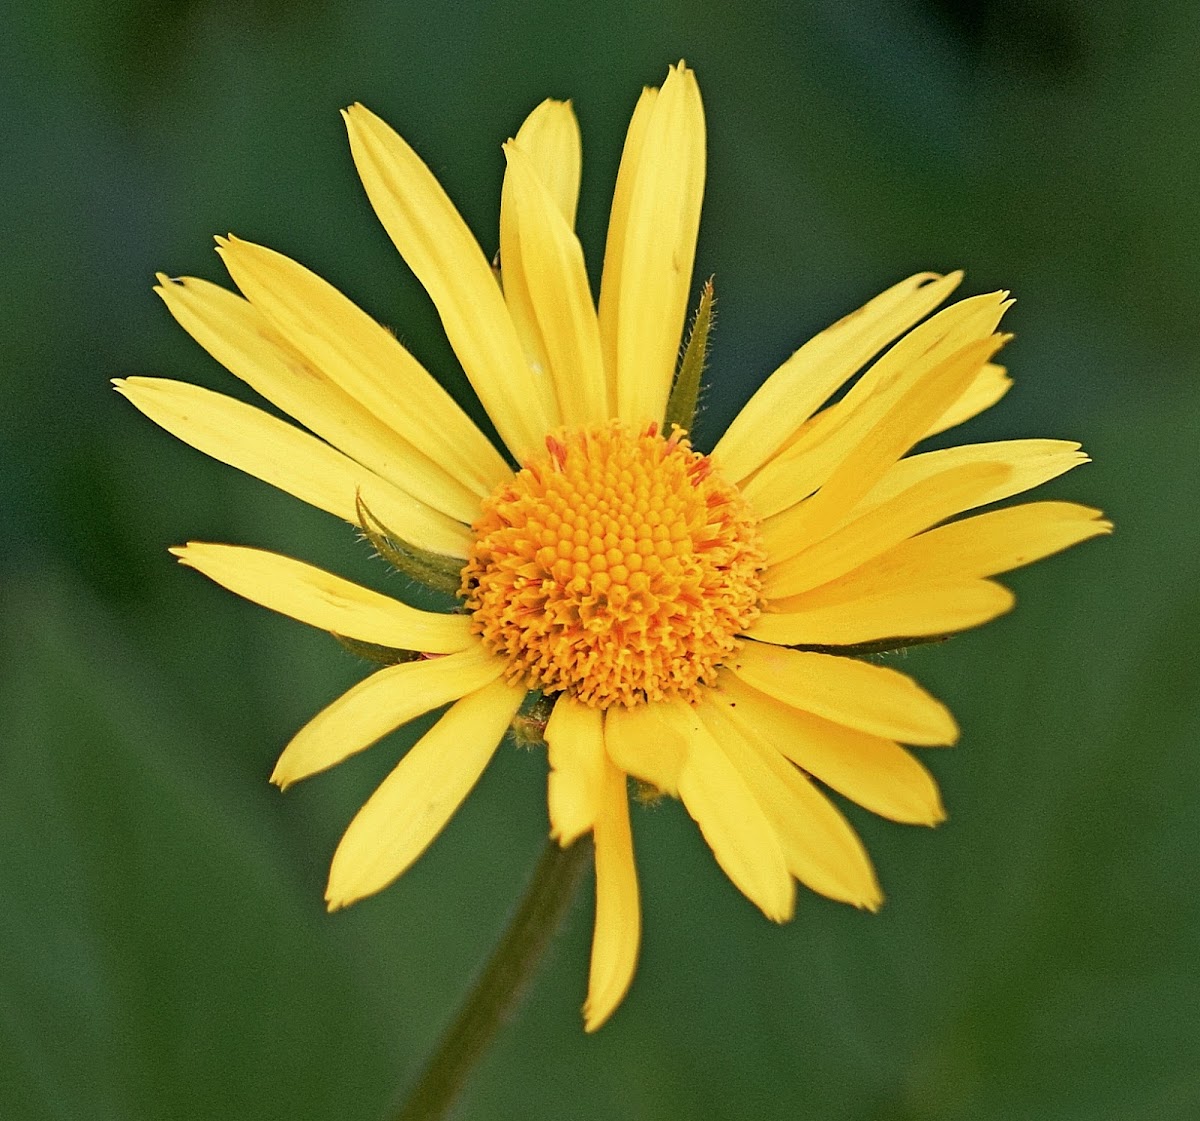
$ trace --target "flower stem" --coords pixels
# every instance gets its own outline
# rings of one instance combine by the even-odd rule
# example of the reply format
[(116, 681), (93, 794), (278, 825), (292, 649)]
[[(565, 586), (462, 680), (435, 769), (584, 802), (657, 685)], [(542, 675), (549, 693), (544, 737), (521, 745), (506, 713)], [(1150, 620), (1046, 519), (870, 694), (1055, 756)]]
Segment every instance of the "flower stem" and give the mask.
[(550, 839), (537, 864), (525, 894), (500, 941), (458, 1013), (440, 1041), (406, 1100), (393, 1107), (385, 1116), (391, 1121), (436, 1121), (447, 1117), (469, 1076), (503, 1026), (517, 1008), (541, 958), (570, 908), (593, 846), (583, 839), (564, 849)]

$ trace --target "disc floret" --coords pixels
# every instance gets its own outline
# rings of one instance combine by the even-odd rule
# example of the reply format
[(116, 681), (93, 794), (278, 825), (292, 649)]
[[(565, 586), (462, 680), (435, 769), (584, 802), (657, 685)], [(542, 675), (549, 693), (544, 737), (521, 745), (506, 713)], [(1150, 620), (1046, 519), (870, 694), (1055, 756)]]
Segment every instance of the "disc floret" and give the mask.
[(679, 428), (664, 438), (653, 423), (636, 435), (618, 421), (587, 429), (562, 429), (546, 437), (546, 454), (528, 463), (484, 503), (460, 589), (484, 646), (508, 660), (508, 676), (549, 693), (566, 691), (589, 706), (631, 705), (673, 697), (693, 701), (702, 687), (714, 684), (718, 667), (736, 652), (741, 635), (760, 613), (761, 575), (765, 562), (756, 519), (737, 490), (719, 479), (709, 458), (694, 451)]

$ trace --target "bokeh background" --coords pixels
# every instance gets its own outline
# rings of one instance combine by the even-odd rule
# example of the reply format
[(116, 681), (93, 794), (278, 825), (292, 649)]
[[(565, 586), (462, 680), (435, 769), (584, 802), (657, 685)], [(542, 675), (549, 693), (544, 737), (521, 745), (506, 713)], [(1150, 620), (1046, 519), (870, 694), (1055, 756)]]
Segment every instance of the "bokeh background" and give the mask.
[(805, 894), (790, 926), (769, 925), (726, 881), (677, 803), (637, 812), (634, 822), (646, 915), (641, 969), (627, 1002), (595, 1038), (579, 1025), (592, 909), (583, 897), (510, 1030), (469, 1085), (461, 1118), (812, 1119), (880, 1121), (1200, 1118), (1200, 743), (1200, 389), (1200, 84), (1200, 17), (1190, 0), (1135, 5), (1115, 0), (809, 0), (799, 3), (387, 3), (382, 0), (48, 0), (6, 6), (0, 77), (0, 338), (0, 581), (0, 1116), (15, 1119), (374, 1119), (438, 1035), (521, 888), (546, 833), (543, 755), (507, 747), (446, 833), (397, 887), (332, 918), (320, 902), (328, 859), (346, 822), (412, 739), (404, 733), (282, 797), (265, 782), (277, 752), (299, 725), (368, 669), (326, 637), (240, 601), (172, 562), (165, 548), (193, 537), (273, 547), (393, 591), (400, 587), (343, 525), (180, 445), (110, 391), (111, 376), (158, 373), (242, 392), (171, 320), (149, 287), (155, 269), (224, 280), (210, 237), (231, 230), (289, 253), (330, 279), (391, 327), (465, 401), (467, 390), (424, 294), (394, 253), (356, 182), (337, 109), (360, 99), (392, 122), (427, 158), (488, 250), (496, 245), (502, 142), (543, 96), (573, 98), (586, 140), (580, 230), (596, 273), (623, 130), (638, 91), (683, 55), (697, 69), (707, 105), (711, 158), (697, 275), (715, 274), (721, 308), (700, 443), (708, 446), (764, 376), (808, 335), (913, 270), (967, 268), (967, 291), (1013, 288), (1012, 394), (953, 440), (1045, 435), (1081, 439), (1096, 461), (1044, 490), (1110, 510), (1118, 533), (1012, 576), (1020, 609), (981, 631), (894, 660), (953, 705), (965, 731), (959, 748), (926, 756), (944, 786), (951, 820), (936, 831), (894, 826), (849, 809), (876, 857), (889, 902), (875, 917)]

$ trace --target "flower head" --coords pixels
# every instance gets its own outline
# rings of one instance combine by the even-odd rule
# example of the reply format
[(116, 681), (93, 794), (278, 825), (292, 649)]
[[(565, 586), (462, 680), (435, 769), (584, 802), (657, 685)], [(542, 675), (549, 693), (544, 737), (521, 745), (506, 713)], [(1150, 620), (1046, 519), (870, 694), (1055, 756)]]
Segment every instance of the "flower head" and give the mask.
[(326, 898), (337, 909), (387, 886), (420, 856), (470, 790), (531, 693), (553, 704), (546, 728), (550, 833), (564, 845), (593, 834), (598, 901), (585, 1025), (593, 1030), (611, 1014), (632, 981), (641, 930), (626, 778), (681, 799), (732, 882), (773, 921), (792, 915), (796, 880), (829, 897), (874, 910), (883, 900), (868, 854), (823, 787), (896, 821), (933, 825), (945, 816), (933, 777), (905, 746), (952, 744), (958, 731), (948, 710), (907, 676), (854, 655), (972, 628), (1010, 609), (1013, 596), (990, 578), (1112, 528), (1094, 509), (1046, 501), (960, 516), (1036, 486), (1086, 460), (1074, 442), (1020, 439), (912, 453), (919, 442), (992, 406), (1010, 384), (995, 357), (1006, 293), (973, 296), (940, 309), (962, 277), (920, 274), (899, 283), (800, 347), (764, 384), (709, 453), (694, 449), (682, 427), (667, 424), (688, 301), (704, 180), (705, 122), (694, 74), (680, 63), (659, 90), (643, 90), (630, 126), (614, 194), (598, 305), (594, 303), (573, 222), (580, 177), (579, 132), (569, 103), (545, 101), (506, 145), (498, 275), (432, 174), (401, 138), (359, 104), (345, 112), (353, 155), (374, 210), (435, 304), (450, 342), (509, 454), (497, 450), (397, 339), (329, 285), (287, 257), (230, 236), (218, 248), (242, 296), (199, 280), (158, 278), (167, 308), (204, 348), (303, 429), (227, 397), (176, 381), (131, 377), (117, 386), (145, 414), (188, 443), (392, 543), (417, 572), (448, 572), (461, 604), (449, 613), (423, 611), (292, 559), (250, 548), (194, 542), (175, 551), (181, 561), (252, 601), (388, 654), (380, 668), (310, 721), (285, 748), (272, 779), (283, 787), (334, 765), (426, 711), (451, 706), (398, 764), (353, 820), (334, 856)]

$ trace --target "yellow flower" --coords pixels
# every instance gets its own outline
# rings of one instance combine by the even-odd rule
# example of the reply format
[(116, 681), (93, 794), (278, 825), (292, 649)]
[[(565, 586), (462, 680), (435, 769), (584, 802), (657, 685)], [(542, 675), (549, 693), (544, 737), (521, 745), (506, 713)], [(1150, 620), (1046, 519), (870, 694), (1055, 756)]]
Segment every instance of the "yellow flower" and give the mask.
[(399, 341), (328, 284), (287, 257), (236, 238), (219, 239), (219, 251), (242, 297), (200, 280), (158, 278), (168, 310), (207, 351), (308, 432), (228, 397), (173, 380), (129, 378), (117, 386), (146, 415), (196, 448), (357, 525), (369, 516), (412, 549), (452, 560), (464, 606), (444, 615), (420, 610), (294, 560), (246, 547), (197, 543), (175, 550), (181, 561), (250, 600), (348, 639), (420, 654), (376, 671), (314, 718), (285, 748), (272, 779), (283, 787), (338, 763), (423, 713), (450, 704), (354, 817), (333, 859), (326, 899), (336, 909), (381, 889), (414, 863), (466, 797), (533, 689), (555, 701), (547, 726), (550, 834), (564, 845), (593, 834), (598, 891), (585, 1027), (599, 1027), (627, 992), (639, 952), (640, 912), (628, 807), (628, 776), (681, 800), (732, 882), (773, 921), (791, 917), (797, 880), (831, 898), (875, 910), (883, 898), (866, 851), (822, 786), (894, 821), (934, 825), (945, 816), (933, 777), (902, 745), (950, 745), (958, 733), (949, 711), (903, 673), (841, 654), (972, 628), (1010, 609), (1012, 594), (989, 578), (1111, 529), (1095, 509), (1042, 501), (948, 520), (1036, 486), (1086, 460), (1075, 442), (1021, 439), (909, 454), (917, 443), (990, 407), (1010, 384), (994, 358), (1006, 293), (972, 296), (934, 313), (961, 279), (924, 273), (902, 281), (803, 345), (762, 385), (709, 455), (693, 450), (681, 429), (664, 425), (688, 305), (705, 170), (705, 128), (698, 84), (682, 63), (659, 89), (644, 89), (631, 121), (613, 199), (598, 306), (593, 301), (574, 222), (581, 162), (578, 127), (569, 103), (544, 101), (507, 145), (500, 222), (501, 280), (428, 168), (397, 134), (360, 104), (345, 111), (353, 157), (376, 214), (435, 304), (456, 355), (516, 465), (515, 470)]

